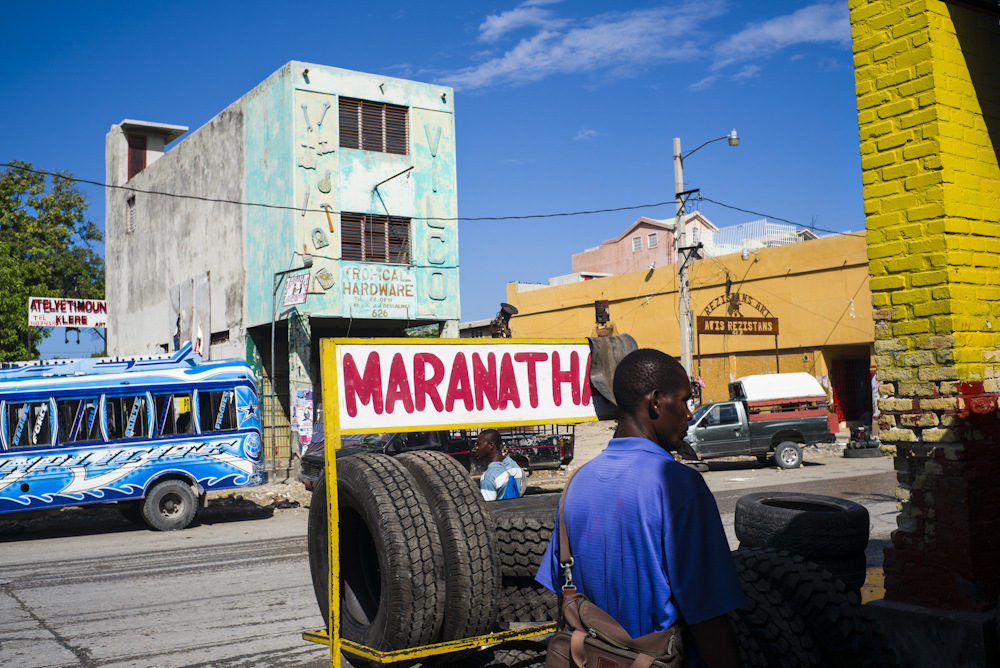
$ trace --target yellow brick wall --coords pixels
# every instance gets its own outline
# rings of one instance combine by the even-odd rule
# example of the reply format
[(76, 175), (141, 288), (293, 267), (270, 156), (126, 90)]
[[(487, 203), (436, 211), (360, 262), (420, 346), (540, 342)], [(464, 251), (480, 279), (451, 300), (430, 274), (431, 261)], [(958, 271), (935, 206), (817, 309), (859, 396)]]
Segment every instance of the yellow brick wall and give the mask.
[(995, 144), (1000, 138), (1000, 34), (996, 18), (947, 5), (939, 0), (899, 1), (850, 0), (862, 173), (873, 300), (877, 313), (876, 340), (899, 340), (906, 350), (921, 350), (921, 335), (955, 335), (955, 347), (952, 353), (932, 355), (925, 365), (909, 366), (896, 356), (885, 358), (896, 371), (893, 380), (989, 379), (998, 375), (983, 353), (1000, 345), (1000, 175)]

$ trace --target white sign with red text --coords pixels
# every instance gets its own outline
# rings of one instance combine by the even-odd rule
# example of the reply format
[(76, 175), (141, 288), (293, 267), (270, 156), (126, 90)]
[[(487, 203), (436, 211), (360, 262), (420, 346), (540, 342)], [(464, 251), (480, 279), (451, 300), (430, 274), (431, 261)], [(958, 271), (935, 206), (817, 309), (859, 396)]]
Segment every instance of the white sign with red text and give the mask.
[(337, 383), (340, 429), (382, 432), (415, 427), (443, 427), (467, 424), (486, 426), (511, 423), (580, 420), (593, 420), (596, 416), (589, 379), (590, 349), (586, 343), (415, 344), (376, 343), (340, 344), (336, 345)]
[(29, 297), (28, 309), (29, 313), (29, 326), (40, 327), (72, 327), (105, 328), (107, 324), (107, 303), (103, 300), (81, 299), (43, 298)]

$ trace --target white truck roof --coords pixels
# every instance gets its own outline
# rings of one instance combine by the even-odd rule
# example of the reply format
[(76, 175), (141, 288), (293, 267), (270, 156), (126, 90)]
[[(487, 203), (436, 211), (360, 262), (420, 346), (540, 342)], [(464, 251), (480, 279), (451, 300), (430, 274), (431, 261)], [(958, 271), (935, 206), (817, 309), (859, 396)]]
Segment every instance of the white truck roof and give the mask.
[(740, 399), (752, 402), (811, 397), (821, 397), (826, 398), (826, 392), (814, 376), (804, 372), (792, 373), (768, 374), (745, 376), (729, 384), (730, 392), (730, 398), (735, 400)]

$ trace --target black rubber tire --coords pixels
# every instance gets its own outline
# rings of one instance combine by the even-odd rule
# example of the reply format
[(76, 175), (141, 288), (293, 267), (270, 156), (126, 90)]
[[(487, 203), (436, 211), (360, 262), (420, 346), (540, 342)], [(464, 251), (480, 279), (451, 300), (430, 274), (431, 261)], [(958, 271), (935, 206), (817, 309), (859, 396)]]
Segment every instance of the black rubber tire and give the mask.
[(502, 585), (502, 591), (497, 608), (497, 622), (547, 622), (556, 621), (558, 617), (558, 600), (556, 595), (530, 578), (503, 578)]
[(518, 640), (501, 643), (475, 653), (472, 657), (462, 664), (462, 668), (539, 668), (545, 664), (547, 653), (547, 641), (525, 640)]
[[(339, 510), (341, 586), (341, 632), (343, 637), (378, 650), (396, 650), (432, 643), (440, 633), (444, 610), (444, 560), (440, 538), (424, 494), (404, 466), (387, 455), (361, 454), (337, 460)], [(308, 552), (314, 589), (323, 618), (329, 623), (326, 477), (320, 479), (314, 490), (308, 522)], [(356, 666), (377, 665), (352, 656), (350, 662)]]
[(787, 469), (797, 468), (802, 465), (803, 458), (801, 448), (798, 444), (791, 441), (785, 441), (778, 444), (775, 449), (773, 456), (774, 463), (780, 468)]
[(496, 531), (501, 576), (506, 577), (533, 578), (542, 562), (542, 558), (552, 535), (560, 493), (534, 495), (503, 501), (492, 502), (488, 506)]
[(736, 611), (726, 613), (735, 633), (744, 668), (770, 668), (768, 658), (758, 642), (756, 633), (752, 632), (743, 616)]
[(842, 559), (814, 560), (822, 569), (827, 571), (837, 580), (844, 583), (846, 590), (860, 596), (860, 590), (864, 586), (867, 576), (867, 559), (864, 553), (860, 553), (854, 556)]
[(753, 570), (748, 568), (742, 563), (737, 563), (736, 567), (747, 603), (741, 608), (729, 613), (730, 621), (740, 621), (756, 642), (764, 658), (765, 665), (775, 668), (806, 668), (822, 666), (822, 659), (813, 639), (804, 623), (773, 589), (768, 582), (764, 580)]
[(843, 455), (846, 458), (875, 458), (883, 456), (883, 455), (879, 447), (869, 448), (865, 448), (849, 449), (845, 449)]
[(737, 567), (754, 571), (773, 588), (803, 621), (814, 640), (826, 666), (830, 668), (896, 668), (898, 663), (886, 639), (879, 630), (877, 623), (864, 617), (857, 597), (846, 592), (844, 585), (814, 563), (806, 561), (803, 557), (776, 550), (755, 548), (738, 550), (732, 554)]
[(500, 581), (496, 534), (485, 501), (466, 470), (451, 456), (437, 451), (421, 451), (401, 455), (394, 458), (409, 471), (426, 497), (444, 548), (445, 608), (441, 634), (437, 641), (457, 640), (486, 634), (493, 628)]
[(186, 482), (174, 479), (157, 482), (149, 489), (141, 507), (142, 518), (150, 528), (160, 531), (170, 531), (184, 529), (192, 522), (197, 512), (198, 500), (190, 484)]
[(135, 524), (145, 525), (145, 521), (142, 514), (142, 510), (143, 500), (136, 500), (134, 501), (120, 501), (116, 504), (122, 516), (128, 521)]
[(763, 492), (743, 496), (737, 501), (734, 522), (736, 535), (743, 547), (752, 547), (783, 549), (813, 559), (840, 559), (855, 556), (864, 552), (869, 539), (869, 513), (865, 507), (850, 501), (828, 496), (787, 492)]

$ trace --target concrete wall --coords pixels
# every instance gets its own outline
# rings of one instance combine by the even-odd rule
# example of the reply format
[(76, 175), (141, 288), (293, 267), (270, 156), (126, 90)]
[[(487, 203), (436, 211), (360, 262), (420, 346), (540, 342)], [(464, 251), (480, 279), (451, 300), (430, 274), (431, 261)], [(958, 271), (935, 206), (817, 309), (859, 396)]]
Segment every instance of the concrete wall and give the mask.
[[(755, 298), (779, 320), (780, 371), (806, 371), (821, 376), (828, 373), (829, 358), (848, 352), (854, 357), (867, 357), (874, 337), (865, 240), (861, 232), (760, 250), (746, 262), (737, 254), (695, 261), (689, 265), (692, 311), (700, 316), (711, 302), (725, 295), (726, 269), (735, 280), (731, 290)], [(520, 311), (510, 322), (515, 338), (596, 336), (594, 302), (600, 298), (610, 301), (610, 328), (616, 333), (629, 333), (641, 346), (657, 348), (673, 355), (680, 354), (675, 265), (554, 287), (518, 293), (516, 284), (508, 284), (507, 300)], [(730, 377), (775, 371), (775, 341), (773, 336), (741, 335), (701, 335), (703, 378), (708, 384), (703, 399), (725, 398)], [(759, 317), (758, 313), (744, 306), (742, 316)], [(724, 315), (725, 307), (712, 315)]]
[[(207, 271), (210, 275), (211, 332), (230, 331), (230, 347), (216, 347), (220, 356), (243, 356), (241, 333), (245, 274), (241, 206), (135, 192), (136, 224), (133, 233), (125, 230), (126, 199), (134, 193), (111, 188), (106, 191), (106, 218), (107, 298), (109, 305), (108, 352), (113, 355), (162, 352), (161, 344), (171, 345), (175, 322), (169, 299), (170, 288)], [(239, 100), (127, 182), (131, 188), (243, 201), (243, 103)], [(107, 173), (108, 183), (122, 184), (127, 173), (127, 143), (119, 126), (113, 126), (106, 139)]]

